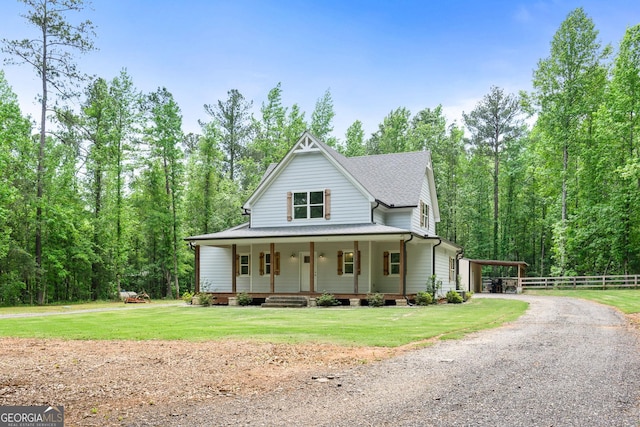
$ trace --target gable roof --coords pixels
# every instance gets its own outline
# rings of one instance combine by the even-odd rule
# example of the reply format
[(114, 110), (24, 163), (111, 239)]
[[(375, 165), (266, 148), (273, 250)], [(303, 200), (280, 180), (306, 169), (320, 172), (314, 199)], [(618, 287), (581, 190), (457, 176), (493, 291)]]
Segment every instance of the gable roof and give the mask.
[(302, 135), (299, 140), (280, 163), (270, 165), (257, 189), (247, 202), (249, 205), (278, 174), (291, 159), (295, 152), (304, 150), (304, 146), (322, 152), (346, 177), (354, 182), (373, 201), (378, 201), (389, 207), (417, 207), (420, 197), (420, 193), (425, 173), (429, 174), (434, 212), (438, 213), (433, 176), (430, 151), (410, 152), (352, 157), (345, 157), (328, 145), (306, 131)]

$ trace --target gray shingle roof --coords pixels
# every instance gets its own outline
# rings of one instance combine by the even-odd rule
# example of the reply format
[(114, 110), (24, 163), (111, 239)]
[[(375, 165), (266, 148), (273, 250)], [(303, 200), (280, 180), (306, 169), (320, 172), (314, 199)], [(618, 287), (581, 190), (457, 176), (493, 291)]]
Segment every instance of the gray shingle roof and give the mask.
[(429, 151), (396, 153), (355, 157), (345, 157), (323, 142), (318, 141), (333, 158), (364, 187), (372, 194), (374, 198), (389, 206), (417, 206), (419, 201), (421, 189), (426, 170), (430, 163), (430, 155)]

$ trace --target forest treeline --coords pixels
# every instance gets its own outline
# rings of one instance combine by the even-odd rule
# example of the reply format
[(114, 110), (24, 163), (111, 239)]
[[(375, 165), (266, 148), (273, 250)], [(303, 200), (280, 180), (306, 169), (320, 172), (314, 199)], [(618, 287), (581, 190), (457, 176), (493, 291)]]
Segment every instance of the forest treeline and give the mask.
[[(124, 68), (118, 76), (82, 76), (69, 53), (93, 49), (91, 22), (68, 25), (68, 14), (82, 8), (82, 2), (72, 2), (72, 8), (61, 7), (65, 1), (44, 0), (31, 5), (26, 19), (49, 36), (37, 44), (3, 39), (3, 50), (12, 62), (32, 71), (42, 79), (42, 117), (36, 120), (21, 113), (16, 96), (0, 71), (0, 304), (38, 303), (111, 298), (120, 289), (148, 292), (153, 298), (174, 297), (194, 288), (193, 252), (183, 240), (185, 236), (216, 232), (246, 221), (240, 207), (258, 184), (268, 165), (281, 159), (306, 129), (347, 156), (421, 150), (431, 150), (441, 215), (437, 234), (463, 246), (466, 258), (527, 261), (529, 275), (640, 274), (640, 25), (628, 28), (616, 48), (602, 44), (592, 20), (581, 8), (571, 12), (551, 40), (549, 55), (539, 61), (533, 73), (533, 92), (510, 94), (496, 86), (458, 123), (447, 123), (440, 104), (414, 113), (403, 107), (391, 110), (372, 135), (366, 136), (362, 123), (356, 120), (341, 139), (333, 133), (333, 103), (329, 89), (319, 97), (310, 116), (296, 104), (283, 106), (280, 82), (257, 107), (236, 89), (229, 90), (226, 98), (203, 106), (200, 134), (183, 134), (181, 110), (167, 87), (143, 94)], [(40, 53), (52, 40), (47, 56)], [(48, 19), (40, 19), (45, 4)]]

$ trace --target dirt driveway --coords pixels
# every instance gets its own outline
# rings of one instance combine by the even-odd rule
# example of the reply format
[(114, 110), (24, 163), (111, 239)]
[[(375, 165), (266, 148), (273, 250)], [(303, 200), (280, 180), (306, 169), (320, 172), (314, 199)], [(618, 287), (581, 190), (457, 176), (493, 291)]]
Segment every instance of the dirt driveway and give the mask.
[(162, 342), (101, 342), (45, 340), (0, 339), (0, 405), (64, 404), (67, 425), (124, 426), (325, 425), (330, 426), (390, 425), (593, 426), (640, 426), (640, 348), (637, 331), (632, 331), (624, 317), (608, 307), (569, 298), (518, 296), (507, 297), (527, 299), (531, 307), (521, 319), (498, 329), (475, 334), (463, 340), (441, 342), (419, 350), (349, 349), (324, 345), (292, 346), (241, 342), (207, 343)]

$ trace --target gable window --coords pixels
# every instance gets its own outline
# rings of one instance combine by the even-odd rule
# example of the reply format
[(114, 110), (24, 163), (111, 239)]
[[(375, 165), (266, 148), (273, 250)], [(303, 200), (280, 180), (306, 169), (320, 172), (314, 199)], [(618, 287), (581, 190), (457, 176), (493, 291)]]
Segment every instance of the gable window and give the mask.
[(295, 219), (315, 219), (319, 218), (330, 219), (330, 199), (331, 193), (329, 188), (321, 191), (287, 192), (287, 221), (291, 221)]
[(429, 228), (429, 205), (422, 201), (420, 201), (420, 226), (425, 228)]
[(310, 192), (293, 192), (293, 219), (303, 219), (324, 218), (324, 191), (312, 191)]

